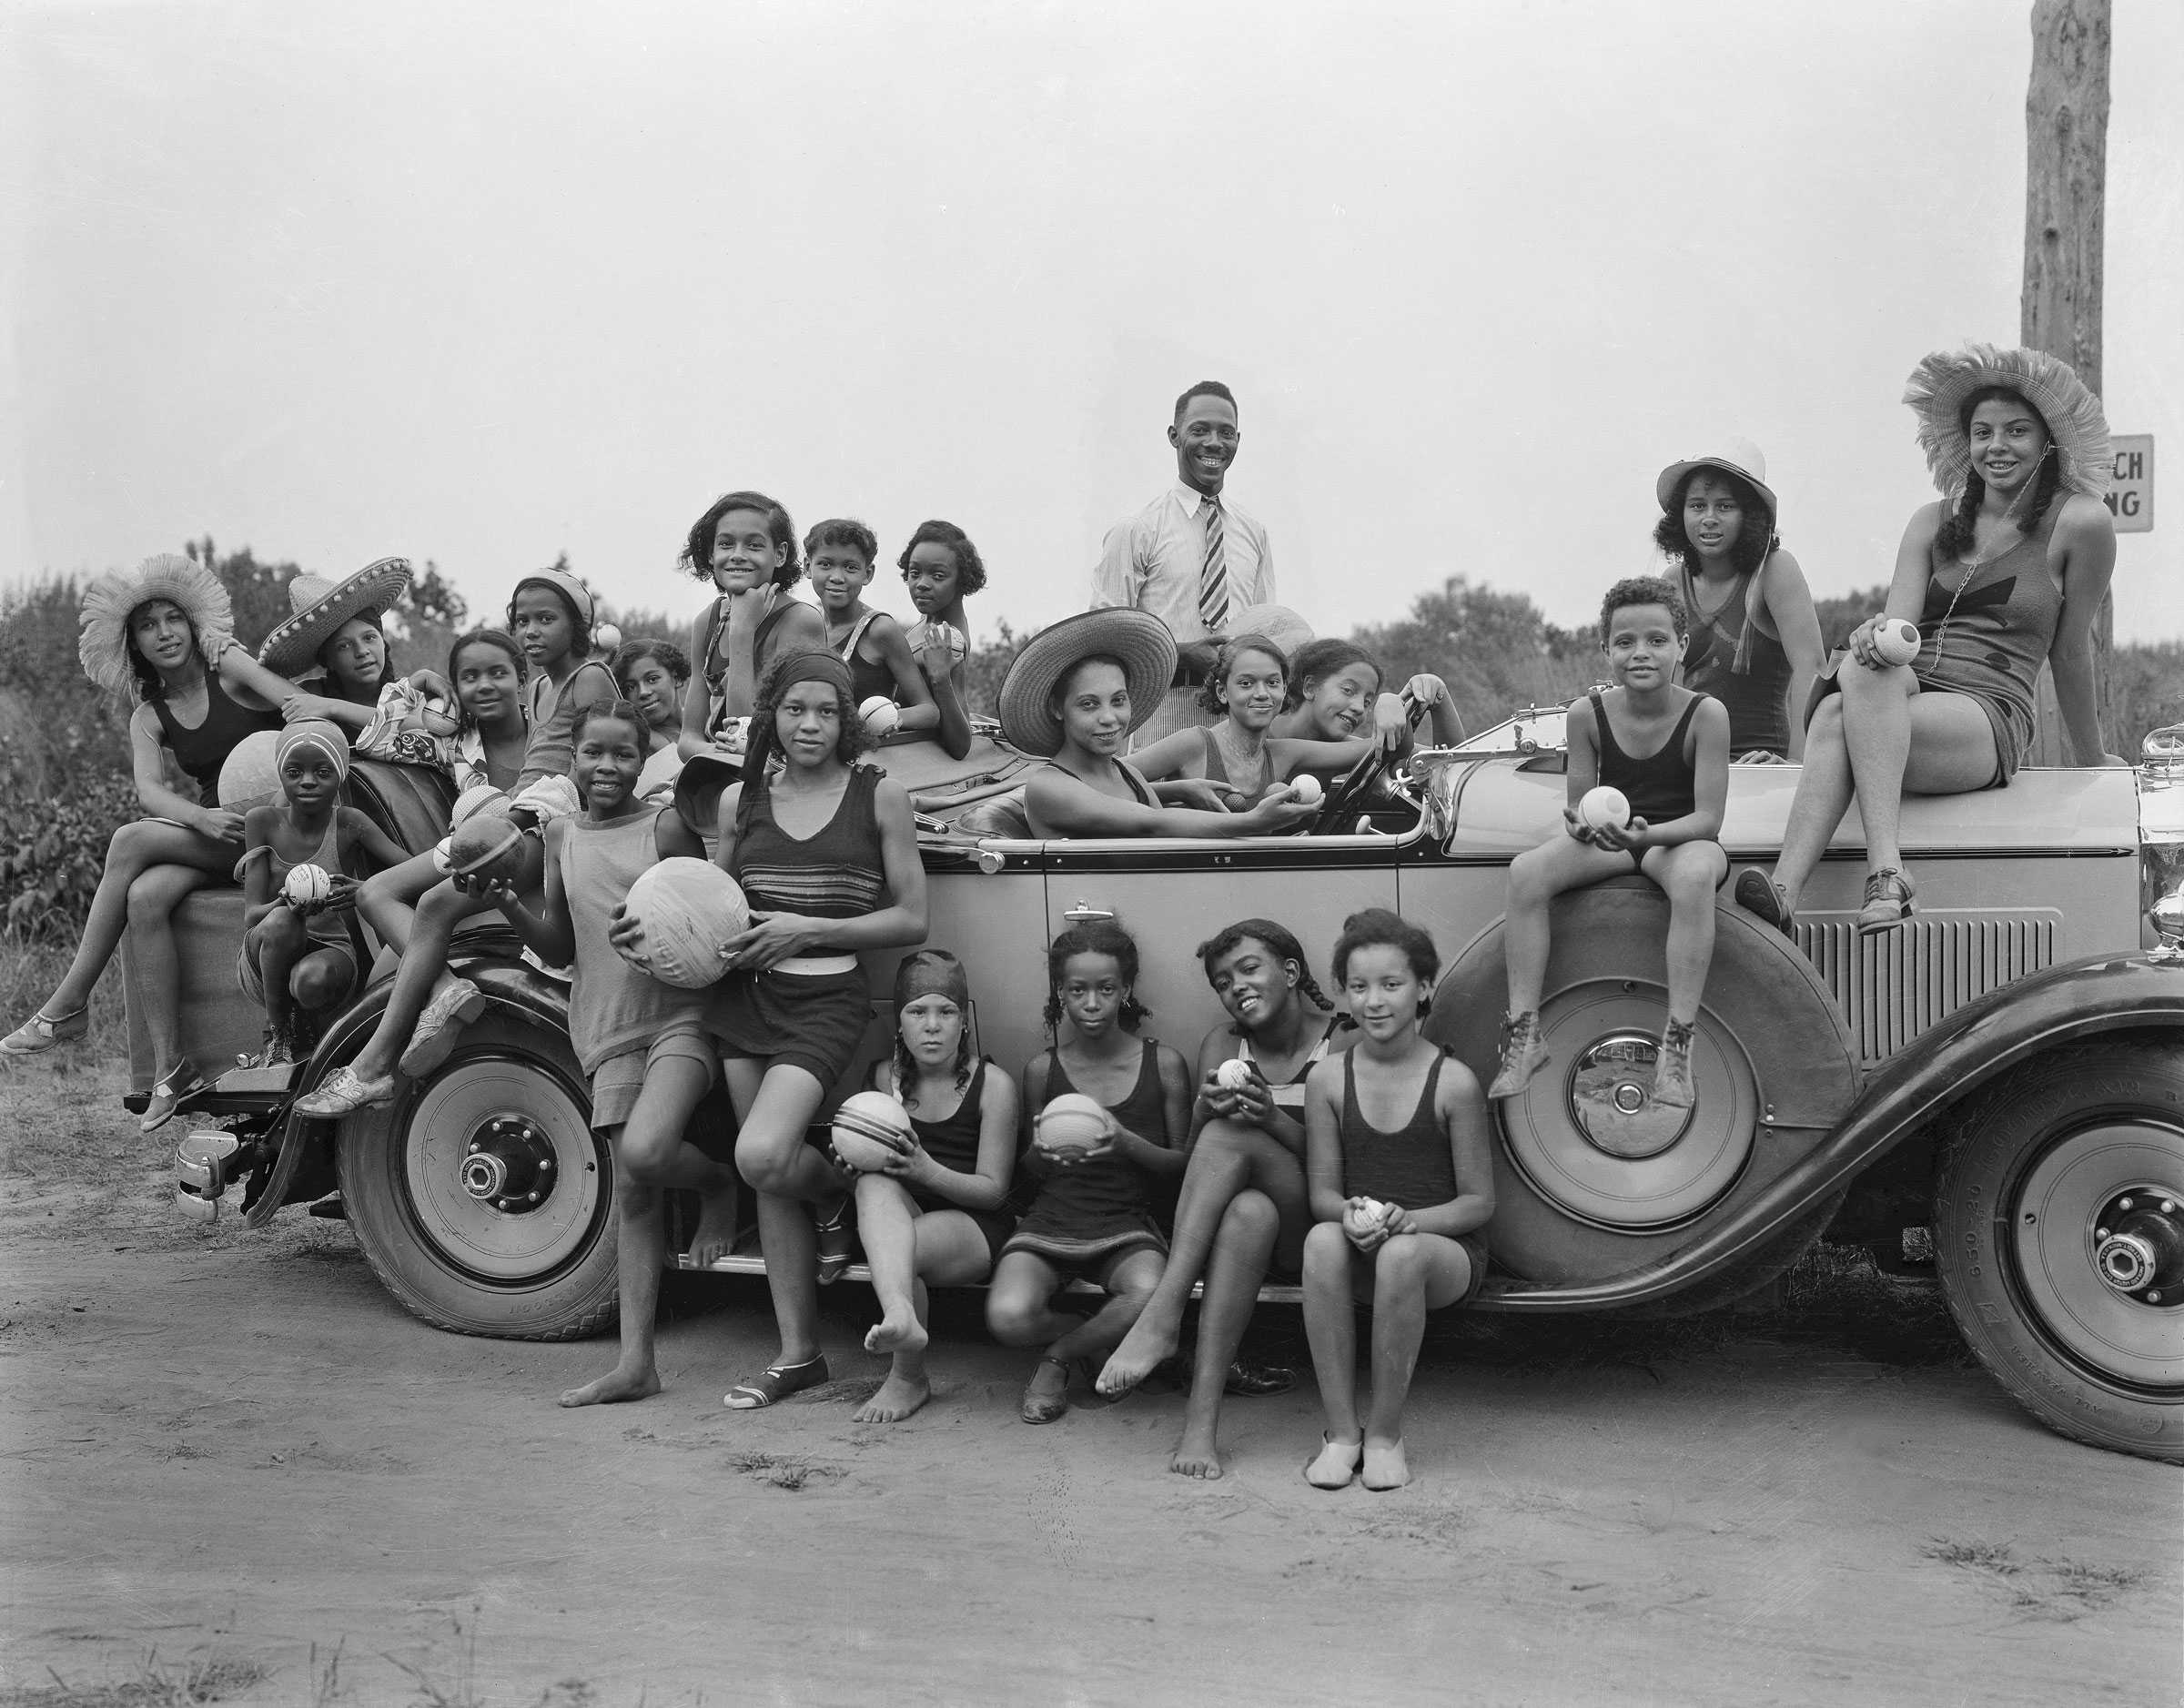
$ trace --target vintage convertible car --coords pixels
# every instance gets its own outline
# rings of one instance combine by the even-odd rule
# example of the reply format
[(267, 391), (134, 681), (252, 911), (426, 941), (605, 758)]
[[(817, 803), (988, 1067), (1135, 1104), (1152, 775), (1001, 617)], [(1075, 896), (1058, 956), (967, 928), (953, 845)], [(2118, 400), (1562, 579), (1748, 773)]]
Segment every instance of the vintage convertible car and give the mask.
[[(1494, 1267), (1483, 1309), (1689, 1311), (1720, 1306), (1782, 1274), (1820, 1235), (1866, 1244), (1891, 1268), (1928, 1249), (1964, 1337), (2000, 1382), (2049, 1428), (2115, 1450), (2184, 1460), (2184, 751), (2163, 732), (2138, 769), (2025, 771), (2004, 791), (1909, 803), (1903, 838), (1920, 881), (1921, 913), (1904, 929), (1862, 942), (1852, 928), (1862, 867), (1855, 814), (1806, 896), (1793, 944), (1724, 900), (1696, 1053), (1696, 1107), (1663, 1109), (1648, 1094), (1663, 992), (1663, 898), (1635, 877), (1561, 901), (1543, 1016), (1553, 1060), (1522, 1097), (1499, 1107)], [(1486, 1078), (1504, 987), (1501, 915), (1508, 861), (1555, 824), (1563, 793), (1559, 712), (1547, 708), (1454, 750), (1421, 750), (1389, 776), (1372, 761), (1330, 794), (1313, 833), (1282, 839), (1032, 841), (974, 834), (1028, 761), (987, 740), (953, 764), (931, 743), (892, 743), (878, 755), (919, 805), (935, 943), (956, 950), (972, 968), (978, 1046), (1013, 1067), (1042, 1046), (1043, 945), (1068, 922), (1113, 915), (1139, 939), (1151, 1029), (1188, 1051), (1221, 1016), (1190, 950), (1225, 921), (1259, 914), (1288, 923), (1322, 965), (1345, 914), (1375, 903), (1428, 926), (1446, 957), (1428, 1029)], [(408, 1310), (447, 1330), (541, 1339), (596, 1333), (614, 1313), (612, 1175), (565, 1034), (565, 986), (521, 960), (503, 932), (459, 938), (457, 961), (491, 1002), (440, 1072), (335, 1127), (290, 1115), (289, 1099), (352, 1053), (384, 1001), (386, 968), (294, 1076), (228, 1073), (196, 1107), (223, 1127), (184, 1138), (178, 1202), (207, 1218), (238, 1180), (250, 1222), (335, 1191), (374, 1270)], [(209, 1074), (256, 1043), (260, 1017), (232, 987), (239, 904), (232, 891), (192, 898), (182, 914), (192, 1050)], [(1799, 774), (1795, 768), (1735, 767), (1723, 840), (1739, 864), (1771, 858)], [(361, 763), (352, 793), (412, 847), (435, 836), (445, 804), (427, 774)], [(895, 952), (873, 956), (872, 988), (888, 988)], [(715, 1106), (698, 1118), (724, 1138), (730, 1116)], [(151, 1076), (137, 1040), (136, 1101)], [(877, 1008), (867, 1060), (886, 1036)]]

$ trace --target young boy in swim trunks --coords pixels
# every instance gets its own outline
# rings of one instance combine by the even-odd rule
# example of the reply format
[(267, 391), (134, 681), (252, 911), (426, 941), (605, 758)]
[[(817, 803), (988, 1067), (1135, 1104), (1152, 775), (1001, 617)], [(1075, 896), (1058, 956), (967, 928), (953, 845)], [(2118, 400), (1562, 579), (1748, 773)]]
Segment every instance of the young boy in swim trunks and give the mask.
[[(1494, 1099), (1517, 1096), (1548, 1058), (1539, 1012), (1552, 945), (1551, 907), (1556, 895), (1636, 870), (1666, 893), (1671, 909), (1666, 945), (1668, 1006), (1652, 1096), (1663, 1107), (1690, 1107), (1694, 1098), (1691, 1057), (1694, 1028), (1713, 949), (1714, 892), (1727, 873), (1727, 858), (1718, 841), (1725, 807), (1730, 726), (1722, 703), (1673, 682), (1686, 635), (1686, 616), (1673, 587), (1658, 576), (1618, 581), (1603, 599), (1600, 633), (1614, 686), (1569, 708), (1566, 798), (1561, 831), (1512, 864), (1505, 918), (1508, 1005), (1498, 1071), (1488, 1095)], [(1621, 789), (1630, 803), (1628, 823), (1587, 824), (1579, 815), (1579, 803), (1597, 784)]]

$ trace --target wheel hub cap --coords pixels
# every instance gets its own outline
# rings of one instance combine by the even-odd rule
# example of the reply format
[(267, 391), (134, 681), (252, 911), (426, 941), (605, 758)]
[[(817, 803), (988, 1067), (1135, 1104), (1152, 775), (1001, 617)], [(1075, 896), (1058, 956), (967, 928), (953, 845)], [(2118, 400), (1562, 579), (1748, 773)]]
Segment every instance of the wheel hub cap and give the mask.
[(1694, 1110), (1656, 1104), (1652, 1091), (1659, 1046), (1653, 1036), (1627, 1031), (1604, 1036), (1582, 1053), (1569, 1078), (1570, 1114), (1589, 1142), (1608, 1156), (1634, 1160), (1657, 1156), (1674, 1144), (1693, 1119)]
[(551, 1141), (532, 1122), (517, 1113), (497, 1115), (481, 1125), (470, 1137), (459, 1174), (462, 1189), (472, 1198), (504, 1213), (520, 1214), (538, 1208), (551, 1189), (556, 1164)]
[(2174, 1307), (2184, 1300), (2184, 1206), (2155, 1186), (2140, 1186), (2115, 1197), (2094, 1216), (2094, 1262), (2102, 1280), (2117, 1293), (2142, 1304)]

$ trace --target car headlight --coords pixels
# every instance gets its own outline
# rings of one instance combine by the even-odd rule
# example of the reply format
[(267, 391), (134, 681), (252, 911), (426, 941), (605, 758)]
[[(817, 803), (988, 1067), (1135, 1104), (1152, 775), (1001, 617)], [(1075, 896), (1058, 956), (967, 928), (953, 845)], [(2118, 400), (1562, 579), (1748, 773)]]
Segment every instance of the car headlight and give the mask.
[(2143, 740), (2138, 773), (2139, 821), (2141, 896), (2149, 950), (2161, 959), (2184, 959), (2184, 723), (2154, 730)]

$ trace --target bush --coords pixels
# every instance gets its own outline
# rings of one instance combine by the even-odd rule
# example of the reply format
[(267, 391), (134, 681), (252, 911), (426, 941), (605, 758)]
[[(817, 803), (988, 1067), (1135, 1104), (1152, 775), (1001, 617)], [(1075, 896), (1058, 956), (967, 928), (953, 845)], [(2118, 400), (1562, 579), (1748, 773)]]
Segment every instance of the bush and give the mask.
[(132, 778), (125, 772), (109, 770), (87, 774), (65, 794), (34, 797), (0, 787), (0, 885), (5, 914), (0, 916), (0, 938), (14, 946), (31, 942), (72, 940), (80, 931), (102, 873), (109, 839), (117, 828), (141, 813)]

